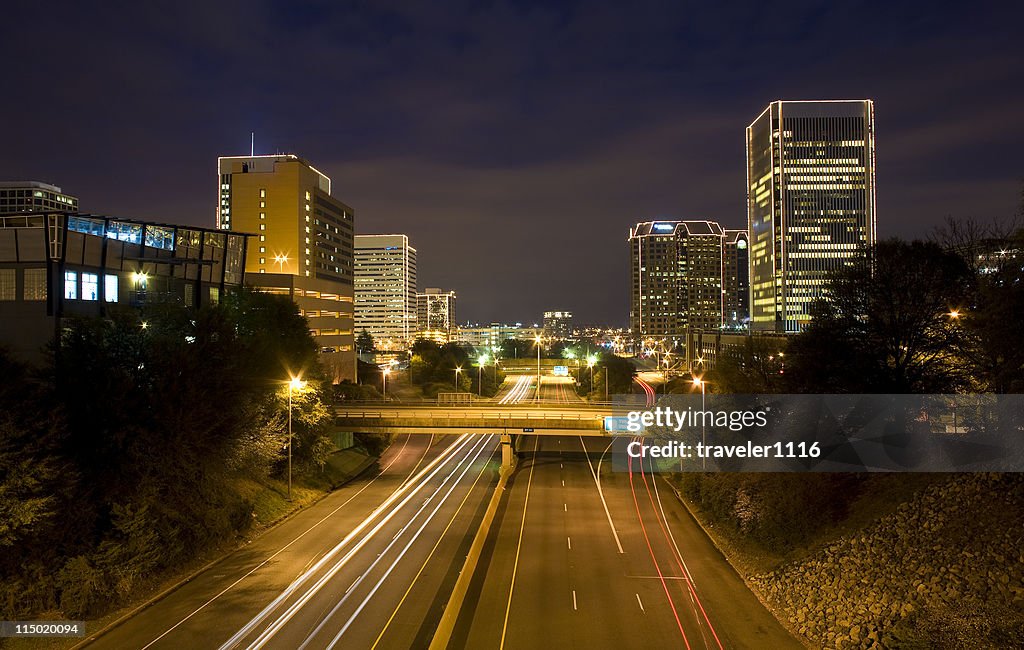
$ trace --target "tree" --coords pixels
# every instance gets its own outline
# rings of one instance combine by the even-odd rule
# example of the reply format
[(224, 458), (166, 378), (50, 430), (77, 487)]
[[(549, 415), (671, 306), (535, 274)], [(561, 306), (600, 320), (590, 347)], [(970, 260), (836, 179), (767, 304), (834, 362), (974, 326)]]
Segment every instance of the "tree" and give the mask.
[(509, 338), (501, 342), (501, 355), (503, 359), (520, 358), (528, 358), (536, 354), (533, 341), (529, 340), (513, 339)]
[(966, 304), (973, 274), (961, 258), (932, 242), (882, 241), (833, 274), (826, 285), (823, 297), (811, 304), (812, 320), (805, 332), (793, 338), (786, 354), (786, 384), (793, 392), (940, 393), (966, 387), (971, 382), (961, 354), (965, 342), (964, 329), (956, 310)]
[(375, 351), (375, 343), (371, 334), (364, 328), (357, 337), (355, 343), (356, 349), (359, 354), (368, 354)]

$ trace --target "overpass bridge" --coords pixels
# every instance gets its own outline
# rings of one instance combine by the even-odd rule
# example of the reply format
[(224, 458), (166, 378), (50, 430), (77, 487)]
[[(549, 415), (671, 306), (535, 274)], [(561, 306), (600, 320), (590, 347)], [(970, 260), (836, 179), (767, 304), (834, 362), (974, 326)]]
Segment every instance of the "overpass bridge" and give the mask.
[(365, 433), (407, 433), (411, 434), (462, 433), (497, 434), (501, 436), (503, 464), (509, 465), (519, 435), (558, 435), (607, 436), (605, 429), (605, 418), (612, 415), (612, 405), (551, 403), (517, 404), (495, 404), (442, 406), (435, 404), (403, 405), (384, 405), (356, 404), (335, 407), (335, 425), (338, 430)]
[(402, 433), (436, 433), (440, 430), (455, 429), (461, 432), (482, 433), (528, 433), (538, 435), (574, 435), (605, 436), (604, 423), (606, 417), (612, 415), (612, 407), (608, 405), (549, 403), (530, 404), (443, 405), (431, 404), (407, 405), (384, 405), (354, 404), (335, 407), (335, 425), (339, 430), (369, 433), (393, 432)]

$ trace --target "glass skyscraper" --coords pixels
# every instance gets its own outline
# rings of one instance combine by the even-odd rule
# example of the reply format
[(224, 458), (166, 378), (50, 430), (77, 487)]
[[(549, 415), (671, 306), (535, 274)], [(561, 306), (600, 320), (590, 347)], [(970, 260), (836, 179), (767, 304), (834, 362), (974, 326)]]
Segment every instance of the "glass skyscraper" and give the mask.
[(872, 100), (830, 100), (822, 101), (774, 101), (746, 128), (748, 230), (750, 251), (751, 329), (764, 331), (799, 332), (810, 321), (809, 306), (820, 294), (829, 273), (843, 264), (861, 248), (873, 244), (876, 238), (874, 109)]

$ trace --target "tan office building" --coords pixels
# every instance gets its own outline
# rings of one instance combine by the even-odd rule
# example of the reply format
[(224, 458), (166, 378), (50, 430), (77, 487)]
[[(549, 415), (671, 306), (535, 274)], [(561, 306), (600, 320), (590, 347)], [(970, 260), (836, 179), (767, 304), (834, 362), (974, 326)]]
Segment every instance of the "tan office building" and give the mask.
[(252, 233), (246, 263), (246, 282), (269, 292), (290, 294), (310, 323), (310, 328), (320, 347), (322, 361), (336, 381), (355, 380), (355, 359), (353, 325), (353, 256), (354, 214), (352, 209), (331, 195), (331, 180), (303, 159), (291, 154), (260, 156), (232, 156), (218, 158), (219, 184), (218, 229)]

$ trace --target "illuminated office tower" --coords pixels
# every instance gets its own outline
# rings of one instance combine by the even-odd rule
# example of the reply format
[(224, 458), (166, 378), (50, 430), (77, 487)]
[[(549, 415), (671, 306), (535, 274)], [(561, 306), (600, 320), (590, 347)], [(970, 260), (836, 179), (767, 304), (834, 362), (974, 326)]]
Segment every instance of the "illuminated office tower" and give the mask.
[(397, 351), (407, 349), (414, 339), (417, 329), (417, 280), (416, 249), (410, 246), (408, 236), (400, 234), (372, 234), (355, 236), (355, 323), (357, 332), (367, 331), (372, 335), (377, 349), (384, 351)]
[(749, 251), (747, 231), (726, 229), (724, 234), (722, 270), (723, 294), (723, 327), (730, 329), (742, 329), (747, 326), (749, 319)]
[(217, 228), (251, 234), (246, 259), (246, 283), (265, 291), (290, 296), (307, 319), (321, 352), (321, 361), (337, 382), (346, 379), (355, 380), (355, 357), (353, 327), (353, 256), (354, 214), (351, 208), (332, 196), (330, 179), (302, 158), (290, 154), (219, 157), (218, 162), (219, 178)]
[(860, 248), (874, 244), (876, 237), (875, 188), (875, 134), (873, 102), (869, 100), (840, 100), (832, 101), (774, 101), (746, 129), (748, 231), (750, 240), (751, 329), (784, 332), (800, 332), (810, 320), (809, 305), (821, 294), (822, 286), (831, 272), (845, 264)]
[(718, 223), (710, 221), (654, 221), (640, 223), (630, 230), (631, 267), (632, 273), (631, 329), (636, 336), (682, 336), (688, 328), (716, 329), (721, 327), (723, 319), (723, 255), (725, 232)]
[(571, 338), (573, 333), (573, 317), (572, 312), (566, 311), (545, 311), (543, 315), (543, 323), (544, 337), (557, 340), (567, 340)]
[(456, 291), (443, 291), (438, 288), (426, 288), (423, 293), (417, 293), (417, 338), (425, 338), (442, 344), (450, 342), (453, 338), (457, 328), (456, 311)]

